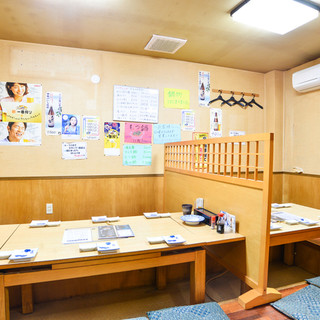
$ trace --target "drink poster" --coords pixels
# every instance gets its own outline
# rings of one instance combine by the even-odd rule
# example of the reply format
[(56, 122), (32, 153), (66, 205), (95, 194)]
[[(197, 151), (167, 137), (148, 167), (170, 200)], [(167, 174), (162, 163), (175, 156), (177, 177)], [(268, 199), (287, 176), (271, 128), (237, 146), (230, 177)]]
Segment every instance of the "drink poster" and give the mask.
[(182, 130), (185, 131), (194, 131), (195, 129), (195, 112), (192, 110), (182, 110)]
[(67, 160), (80, 160), (87, 159), (87, 142), (77, 142), (67, 143), (63, 142), (62, 145), (62, 159)]
[(133, 145), (129, 145), (129, 144), (123, 146), (123, 165), (126, 166), (149, 166), (151, 165), (152, 157), (152, 149), (151, 145), (138, 145), (140, 144)]
[(210, 137), (222, 137), (222, 110), (217, 108), (211, 108), (210, 111)]
[(161, 144), (173, 142), (177, 142), (181, 141), (181, 126), (177, 124), (154, 124), (153, 127), (153, 143), (156, 144)]
[(199, 71), (198, 80), (198, 96), (199, 106), (204, 106), (208, 107), (208, 103), (210, 102), (210, 73), (208, 72), (203, 71)]
[[(207, 167), (208, 151), (208, 145), (206, 144), (202, 144), (200, 145), (196, 145), (195, 148), (195, 168), (202, 168), (202, 163), (205, 169)], [(209, 134), (205, 132), (193, 132), (192, 136), (193, 140), (205, 140), (209, 138)]]
[(80, 139), (80, 117), (79, 115), (69, 114), (62, 114), (62, 138), (65, 139)]
[(138, 123), (125, 123), (125, 137), (124, 142), (127, 143), (134, 143), (151, 144), (152, 142), (152, 125), (150, 124)]
[(42, 96), (42, 84), (33, 84), (21, 82), (0, 82), (0, 145), (6, 145), (19, 146), (26, 145), (37, 146), (41, 145)]
[(116, 122), (104, 122), (104, 155), (107, 156), (120, 156), (120, 123)]
[(99, 135), (99, 130), (100, 126), (99, 125), (99, 117), (95, 116), (83, 116), (82, 138), (82, 139), (87, 140), (99, 140), (100, 136)]
[(62, 127), (62, 93), (58, 92), (47, 92), (46, 94), (46, 98), (45, 121), (45, 131), (46, 135), (61, 135)]

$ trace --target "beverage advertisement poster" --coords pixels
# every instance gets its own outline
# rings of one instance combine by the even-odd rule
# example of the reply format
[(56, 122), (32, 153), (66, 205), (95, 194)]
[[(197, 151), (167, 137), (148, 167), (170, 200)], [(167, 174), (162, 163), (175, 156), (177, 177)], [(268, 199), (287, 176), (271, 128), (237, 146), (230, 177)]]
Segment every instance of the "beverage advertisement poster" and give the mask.
[(153, 127), (153, 143), (156, 144), (161, 144), (173, 142), (177, 142), (181, 141), (181, 126), (177, 124), (154, 124)]
[(58, 92), (47, 92), (46, 94), (46, 98), (45, 121), (45, 131), (46, 135), (61, 135), (62, 127), (62, 93)]
[(125, 123), (125, 135), (124, 142), (127, 143), (132, 143), (151, 144), (152, 142), (152, 126), (151, 124), (139, 123)]
[(129, 144), (123, 146), (123, 165), (126, 166), (149, 166), (151, 165), (152, 157), (152, 149), (151, 145), (138, 145), (140, 144), (133, 145), (129, 145)]
[(82, 139), (87, 140), (98, 140), (100, 139), (99, 132), (99, 127), (100, 129), (99, 122), (100, 121), (99, 117), (95, 116), (83, 116), (82, 136)]
[(67, 160), (80, 160), (87, 159), (87, 142), (75, 142), (69, 143), (63, 142), (62, 145), (62, 159)]
[(199, 71), (198, 78), (198, 96), (199, 106), (204, 106), (208, 107), (208, 104), (210, 100), (210, 73), (208, 72), (203, 71)]
[(79, 115), (69, 114), (62, 114), (62, 138), (65, 139), (80, 139), (80, 117)]
[[(202, 163), (205, 168), (207, 165), (208, 153), (207, 155), (208, 149), (208, 145), (206, 144), (202, 144), (200, 145), (196, 145), (195, 148), (195, 167), (198, 168), (196, 167), (202, 168)], [(192, 135), (193, 140), (205, 140), (209, 138), (209, 134), (205, 132), (193, 132)]]
[(20, 146), (24, 145), (37, 146), (41, 145), (41, 122), (42, 116), (41, 112), (42, 106), (42, 84), (33, 84), (21, 82), (0, 82), (0, 145), (12, 145)]
[(7, 122), (24, 122), (41, 123), (42, 97), (42, 84), (34, 84), (19, 82), (0, 82), (0, 101), (1, 107), (2, 121)]
[(195, 112), (192, 110), (182, 110), (182, 130), (185, 131), (194, 131), (195, 129)]
[(210, 137), (222, 137), (222, 110), (217, 108), (211, 108), (210, 111)]
[(120, 123), (116, 122), (104, 122), (104, 155), (107, 156), (120, 156)]

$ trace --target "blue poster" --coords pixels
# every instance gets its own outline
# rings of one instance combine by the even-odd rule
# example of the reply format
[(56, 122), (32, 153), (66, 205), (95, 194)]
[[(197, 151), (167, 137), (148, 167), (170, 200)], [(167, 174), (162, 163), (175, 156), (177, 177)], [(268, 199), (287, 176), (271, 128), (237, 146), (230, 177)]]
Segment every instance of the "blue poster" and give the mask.
[(153, 127), (153, 143), (156, 144), (162, 144), (172, 142), (177, 142), (181, 141), (181, 126), (177, 124), (154, 124)]

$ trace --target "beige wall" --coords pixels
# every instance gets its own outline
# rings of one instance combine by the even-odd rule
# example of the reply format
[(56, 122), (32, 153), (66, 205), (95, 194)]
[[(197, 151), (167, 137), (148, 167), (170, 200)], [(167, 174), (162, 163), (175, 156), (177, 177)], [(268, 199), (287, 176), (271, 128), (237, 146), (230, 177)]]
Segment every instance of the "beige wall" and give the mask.
[(320, 90), (313, 91), (304, 93), (300, 93), (294, 90), (292, 86), (292, 73), (320, 63), (320, 58), (311, 62), (292, 69), (285, 73), (284, 84), (284, 144), (284, 151), (283, 155), (284, 161), (284, 172), (293, 172), (293, 167), (299, 167), (303, 169), (304, 173), (320, 175), (320, 167), (319, 163), (320, 157), (320, 132), (319, 128), (320, 112)]
[[(43, 113), (45, 109), (44, 99), (46, 91), (53, 91), (62, 92), (63, 112), (84, 115), (93, 115), (100, 116), (101, 121), (112, 121), (113, 97), (113, 85), (124, 85), (159, 89), (160, 95), (159, 108), (159, 123), (181, 123), (181, 109), (164, 109), (163, 104), (163, 92), (164, 88), (186, 89), (190, 91), (190, 108), (196, 112), (196, 131), (209, 131), (209, 108), (198, 106), (197, 95), (198, 71), (209, 71), (211, 75), (211, 87), (221, 89), (258, 93), (260, 97), (256, 100), (261, 104), (265, 104), (264, 91), (264, 74), (232, 69), (165, 59), (154, 58), (125, 54), (43, 45), (6, 41), (0, 41), (0, 59), (1, 81), (21, 81), (31, 83), (40, 83), (43, 87)], [(38, 147), (22, 147), (0, 146), (0, 177), (27, 177), (60, 176), (150, 174), (163, 174), (163, 145), (152, 145), (152, 165), (144, 167), (130, 167), (122, 165), (122, 157), (104, 157), (103, 152), (103, 138), (99, 141), (88, 141), (88, 160), (72, 161), (61, 160), (61, 145), (62, 141), (60, 136), (46, 136), (42, 127), (42, 145)], [(230, 130), (241, 130), (247, 133), (256, 133), (265, 132), (265, 117), (266, 107), (263, 111), (256, 107), (244, 110), (237, 106), (232, 107), (224, 106), (222, 110), (223, 114), (223, 135), (228, 135)], [(91, 83), (90, 79), (93, 74), (99, 74), (102, 81), (98, 84)], [(182, 140), (188, 140), (192, 137), (191, 132), (182, 132)], [(213, 103), (211, 107), (220, 107), (220, 103)], [(124, 122), (120, 129), (124, 132)], [(101, 139), (103, 134), (101, 125)], [(212, 98), (217, 95), (212, 93)]]

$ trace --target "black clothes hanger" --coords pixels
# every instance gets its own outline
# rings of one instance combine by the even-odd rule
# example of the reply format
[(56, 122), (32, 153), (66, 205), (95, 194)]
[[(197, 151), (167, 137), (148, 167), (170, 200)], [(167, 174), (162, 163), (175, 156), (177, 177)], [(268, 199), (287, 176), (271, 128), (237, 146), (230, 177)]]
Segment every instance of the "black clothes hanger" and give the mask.
[[(227, 100), (224, 102), (227, 103), (227, 104), (232, 106), (235, 105), (241, 105), (239, 106), (244, 107), (246, 106), (234, 98), (234, 92), (230, 92), (232, 93), (232, 96)], [(222, 105), (225, 103), (220, 104)]]
[(253, 97), (252, 100), (248, 102), (248, 105), (252, 106), (252, 104), (254, 104), (260, 108), (263, 109), (263, 107), (255, 101), (255, 96), (253, 93)]
[(224, 99), (223, 98), (221, 94), (222, 92), (223, 91), (219, 90), (219, 96), (216, 98), (210, 101), (208, 104), (209, 105), (214, 102), (217, 101), (222, 101), (221, 105), (225, 104), (225, 103), (229, 105), (230, 106), (231, 106), (233, 105), (229, 103)]
[(252, 104), (251, 106), (250, 103), (245, 100), (244, 97), (244, 93), (242, 93), (242, 96), (240, 100), (238, 100), (238, 103), (244, 104), (243, 108), (247, 108), (249, 104), (252, 108)]

